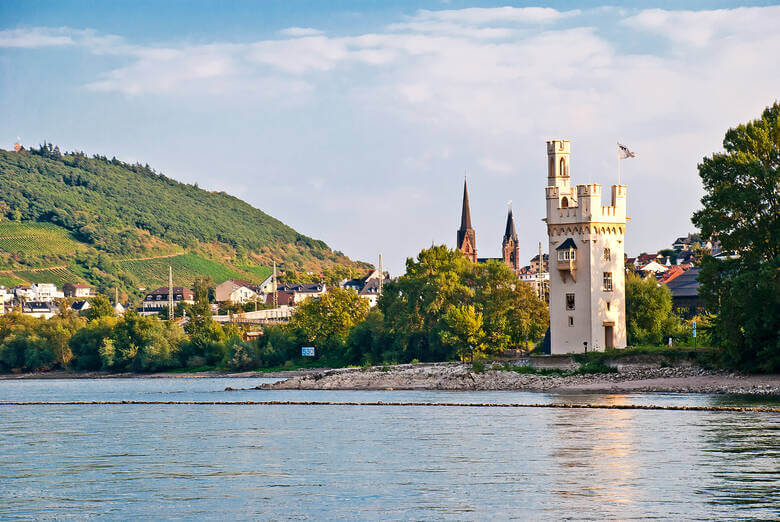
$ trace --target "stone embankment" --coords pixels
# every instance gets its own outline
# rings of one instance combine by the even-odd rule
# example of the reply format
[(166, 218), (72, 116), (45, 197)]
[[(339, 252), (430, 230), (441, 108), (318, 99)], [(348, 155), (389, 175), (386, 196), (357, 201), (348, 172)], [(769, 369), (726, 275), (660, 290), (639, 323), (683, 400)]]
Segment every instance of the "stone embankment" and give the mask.
[(616, 373), (608, 373), (560, 376), (522, 373), (487, 368), (484, 372), (475, 372), (471, 364), (451, 363), (400, 365), (386, 367), (352, 368), (325, 370), (292, 377), (278, 383), (259, 385), (260, 389), (360, 390), (388, 389), (405, 390), (414, 389), (437, 390), (516, 390), (550, 392), (672, 392), (705, 393), (744, 393), (768, 395), (780, 395), (780, 375), (748, 376), (727, 372), (716, 372), (689, 366), (654, 368), (620, 365)]

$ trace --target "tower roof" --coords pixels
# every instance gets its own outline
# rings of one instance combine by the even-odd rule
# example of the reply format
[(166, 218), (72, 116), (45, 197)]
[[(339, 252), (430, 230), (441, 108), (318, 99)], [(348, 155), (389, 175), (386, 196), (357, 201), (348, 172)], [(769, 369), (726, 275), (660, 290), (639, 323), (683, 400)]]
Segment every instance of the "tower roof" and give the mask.
[(464, 188), (463, 197), (462, 214), (460, 230), (467, 230), (472, 228), (469, 201), (467, 187), (467, 183), (464, 178)]
[(517, 236), (513, 216), (513, 212), (510, 206), (508, 213), (507, 220), (504, 237), (505, 242), (509, 240), (509, 239), (513, 239), (517, 242)]

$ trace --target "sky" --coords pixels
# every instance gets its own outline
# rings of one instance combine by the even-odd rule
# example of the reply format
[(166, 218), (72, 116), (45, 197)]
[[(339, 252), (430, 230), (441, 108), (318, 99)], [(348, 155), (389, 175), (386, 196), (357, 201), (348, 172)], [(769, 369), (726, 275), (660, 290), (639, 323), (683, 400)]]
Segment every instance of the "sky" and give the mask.
[(460, 219), (463, 178), (467, 176), (479, 257), (499, 257), (509, 201), (514, 211), (522, 258), (532, 258), (545, 235), (546, 139), (571, 139), (571, 172), (574, 183), (602, 183), (604, 195), (617, 180), (616, 142), (625, 143), (638, 157), (622, 161), (622, 180), (628, 187), (626, 251), (630, 255), (669, 247), (676, 237), (695, 230), (689, 220), (703, 193), (696, 166), (704, 157), (720, 151), (726, 129), (759, 117), (764, 108), (780, 98), (780, 4), (768, 2), (620, 2), (618, 7), (596, 2), (561, 1), (544, 4), (472, 1), (294, 1), (270, 2), (170, 1), (10, 1), (0, 2), (0, 148), (11, 149), (18, 135), (27, 147), (49, 140), (62, 148), (145, 163), (177, 180), (234, 194), (298, 230), (356, 259), (376, 263), (380, 252), (393, 276), (403, 272), (405, 260), (433, 243), (453, 246)]

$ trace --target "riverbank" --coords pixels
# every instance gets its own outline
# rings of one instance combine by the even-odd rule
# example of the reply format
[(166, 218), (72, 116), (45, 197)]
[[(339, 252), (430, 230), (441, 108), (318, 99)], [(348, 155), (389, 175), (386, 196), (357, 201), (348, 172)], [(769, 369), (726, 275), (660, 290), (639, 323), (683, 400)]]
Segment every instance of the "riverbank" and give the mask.
[(259, 389), (328, 390), (443, 390), (451, 391), (514, 390), (548, 392), (651, 392), (737, 394), (754, 394), (780, 396), (780, 375), (743, 375), (731, 372), (706, 370), (693, 366), (667, 367), (657, 368), (622, 366), (616, 372), (572, 375), (548, 375), (518, 372), (509, 370), (494, 370), (489, 367), (483, 372), (475, 372), (471, 364), (453, 363), (434, 363), (364, 368), (350, 368), (309, 372), (305, 375), (293, 376), (276, 383), (260, 385)]
[(210, 378), (281, 378), (285, 379), (319, 373), (330, 370), (326, 368), (314, 368), (312, 369), (303, 369), (265, 372), (261, 371), (229, 372), (214, 371), (186, 372), (177, 371), (173, 372), (138, 373), (131, 372), (117, 373), (94, 371), (79, 372), (73, 371), (62, 371), (38, 372), (15, 374), (0, 374), (0, 380), (50, 379), (112, 379), (123, 378), (146, 379), (187, 379)]
[[(614, 373), (571, 374), (562, 370), (563, 375), (544, 373), (545, 365), (538, 364), (539, 373), (524, 373), (503, 369), (493, 369), (489, 363), (484, 371), (476, 372), (470, 363), (425, 363), (357, 368), (314, 368), (268, 372), (254, 371), (228, 373), (216, 371), (191, 372), (125, 373), (57, 371), (42, 373), (10, 374), (0, 375), (0, 380), (51, 379), (113, 379), (122, 378), (147, 379), (257, 378), (279, 378), (279, 382), (259, 385), (257, 389), (278, 390), (417, 390), (484, 391), (593, 392), (630, 393), (649, 392), (734, 394), (754, 394), (780, 397), (780, 375), (743, 375), (735, 372), (706, 370), (692, 365), (660, 367), (638, 362), (631, 364), (620, 364)], [(569, 367), (563, 360), (552, 366), (558, 369)]]

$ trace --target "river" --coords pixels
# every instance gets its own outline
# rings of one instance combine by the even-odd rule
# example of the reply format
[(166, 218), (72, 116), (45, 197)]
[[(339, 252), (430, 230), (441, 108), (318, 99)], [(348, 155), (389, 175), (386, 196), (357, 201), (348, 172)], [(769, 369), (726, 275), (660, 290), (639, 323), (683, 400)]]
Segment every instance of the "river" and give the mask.
[[(780, 413), (731, 412), (384, 406), (128, 405), (0, 405), (0, 518), (108, 518), (285, 519), (289, 518), (416, 519), (628, 519), (652, 516), (677, 519), (780, 518)], [(248, 400), (525, 403), (574, 402), (624, 404), (779, 406), (767, 398), (669, 394), (616, 395), (612, 394), (565, 395), (518, 392), (354, 391), (224, 391), (226, 387), (251, 388), (271, 379), (175, 378), (168, 379), (0, 380), (0, 401), (235, 401)]]

